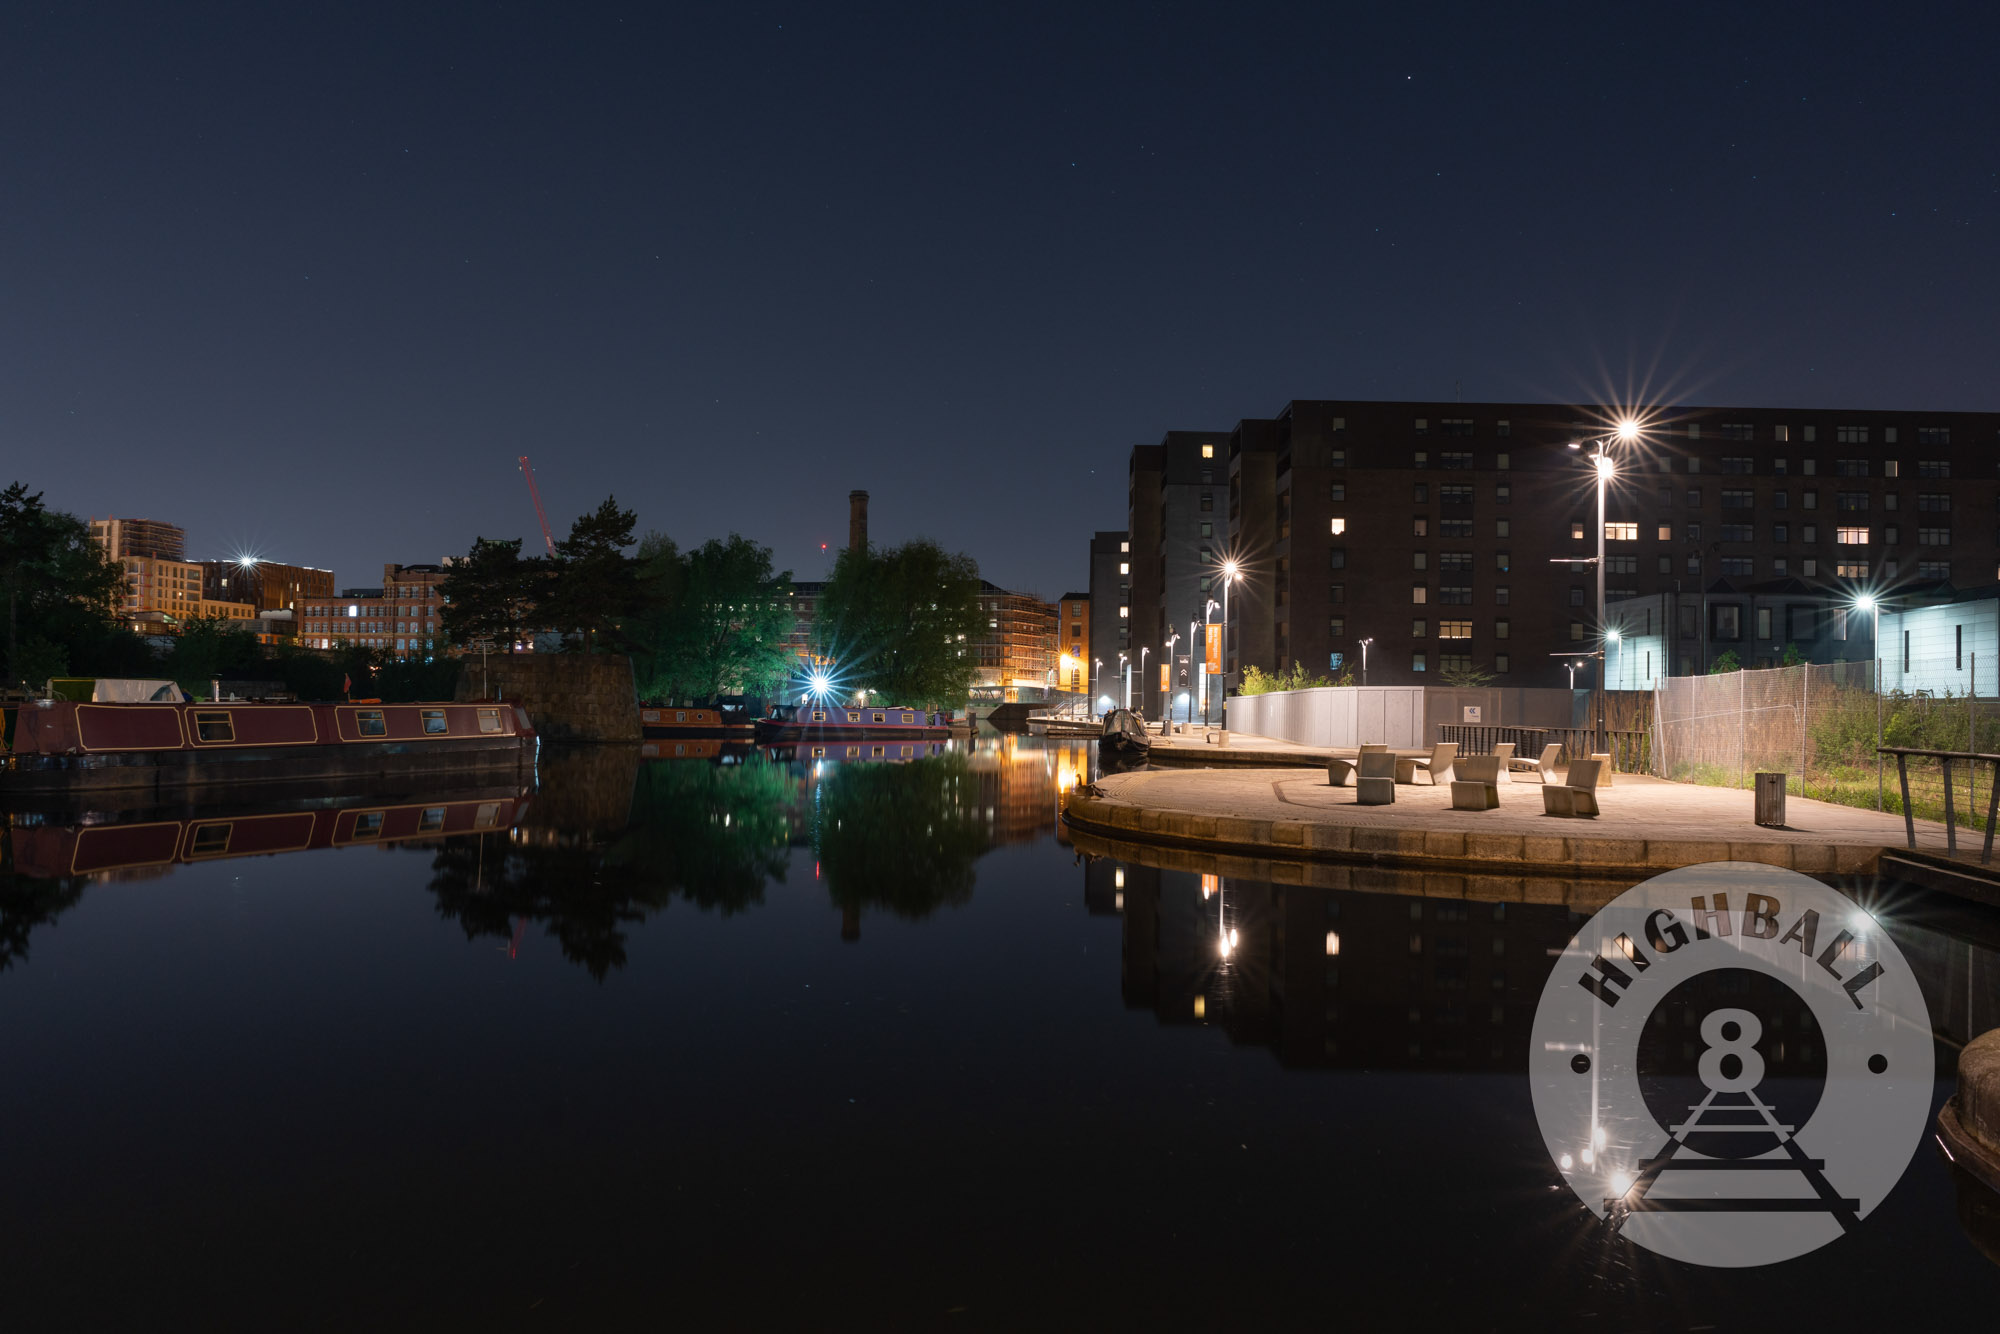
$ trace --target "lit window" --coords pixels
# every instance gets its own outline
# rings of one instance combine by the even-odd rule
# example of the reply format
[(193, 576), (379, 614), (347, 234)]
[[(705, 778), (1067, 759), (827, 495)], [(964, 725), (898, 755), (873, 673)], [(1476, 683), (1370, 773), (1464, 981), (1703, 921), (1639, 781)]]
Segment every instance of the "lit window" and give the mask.
[(1335, 536), (1344, 535), (1346, 528), (1346, 522), (1344, 518), (1334, 518), (1330, 520), (1330, 533)]
[(1124, 562), (1119, 564), (1119, 573), (1122, 575), (1129, 575), (1129, 562)]
[(1205, 459), (1210, 459), (1214, 457), (1214, 448), (1212, 444), (1203, 444), (1201, 447), (1201, 457)]
[(1865, 527), (1849, 527), (1843, 526), (1836, 528), (1836, 542), (1840, 545), (1853, 545), (1866, 546), (1869, 541), (1869, 529)]
[(1638, 526), (1636, 522), (1606, 522), (1605, 527), (1605, 538), (1610, 541), (1637, 541)]

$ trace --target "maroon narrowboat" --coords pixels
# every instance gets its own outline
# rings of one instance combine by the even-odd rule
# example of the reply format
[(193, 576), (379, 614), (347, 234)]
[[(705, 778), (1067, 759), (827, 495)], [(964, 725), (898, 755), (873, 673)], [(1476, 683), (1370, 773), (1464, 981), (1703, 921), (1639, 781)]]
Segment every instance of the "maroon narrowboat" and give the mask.
[(322, 704), (246, 702), (106, 703), (47, 700), (20, 706), (7, 752), (0, 760), (0, 793), (179, 787), (343, 776), (360, 773), (396, 774), (533, 767), (536, 742), (535, 730), (520, 706), (496, 702), (384, 704), (377, 702)]

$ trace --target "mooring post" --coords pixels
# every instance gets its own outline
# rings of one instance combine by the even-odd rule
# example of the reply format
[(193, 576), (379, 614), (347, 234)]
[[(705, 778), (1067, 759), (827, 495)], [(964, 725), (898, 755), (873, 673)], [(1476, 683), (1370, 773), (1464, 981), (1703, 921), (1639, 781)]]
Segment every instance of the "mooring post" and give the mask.
[[(1909, 848), (1915, 849), (1916, 845), (1913, 816), (1907, 772), (1907, 754), (1898, 751), (1899, 780), (1906, 823), (1906, 831)], [(1881, 754), (1878, 747), (1878, 770), (1881, 762)]]

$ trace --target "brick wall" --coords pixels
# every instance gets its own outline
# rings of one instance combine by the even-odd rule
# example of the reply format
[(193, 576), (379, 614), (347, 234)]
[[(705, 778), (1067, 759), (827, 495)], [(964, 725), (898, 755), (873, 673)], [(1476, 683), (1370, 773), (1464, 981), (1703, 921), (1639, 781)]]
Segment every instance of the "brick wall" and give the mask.
[[(486, 658), (485, 673), (488, 688), (495, 697), (524, 706), (543, 740), (561, 742), (636, 742), (641, 739), (637, 702), (630, 661), (623, 656), (571, 654), (494, 655)], [(457, 700), (464, 701), (477, 697), (481, 675), (476, 660), (459, 678)]]

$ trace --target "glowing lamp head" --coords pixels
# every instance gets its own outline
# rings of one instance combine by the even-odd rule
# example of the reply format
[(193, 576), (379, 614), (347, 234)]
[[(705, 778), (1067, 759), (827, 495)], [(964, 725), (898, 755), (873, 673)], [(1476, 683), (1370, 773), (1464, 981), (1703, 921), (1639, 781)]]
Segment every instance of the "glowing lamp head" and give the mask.
[(1630, 443), (1638, 437), (1639, 431), (1637, 423), (1629, 417), (1620, 421), (1617, 430), (1617, 437), (1621, 442)]
[(1616, 470), (1613, 460), (1607, 456), (1600, 454), (1594, 460), (1597, 473), (1603, 478), (1608, 478), (1614, 475)]
[(1611, 642), (1619, 642), (1621, 639), (1621, 634), (1617, 629), (1606, 630), (1605, 638)]
[(813, 694), (824, 695), (830, 692), (831, 686), (830, 678), (823, 673), (815, 672), (810, 677), (809, 684)]
[(1223, 561), (1222, 570), (1225, 578), (1233, 580), (1237, 577), (1239, 569), (1238, 563), (1232, 559)]
[(1854, 605), (1858, 611), (1869, 612), (1875, 610), (1878, 605), (1876, 598), (1868, 594), (1862, 594), (1855, 599)]

